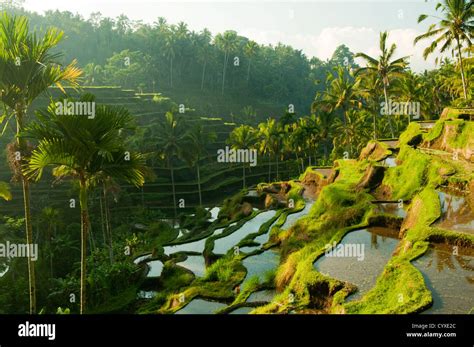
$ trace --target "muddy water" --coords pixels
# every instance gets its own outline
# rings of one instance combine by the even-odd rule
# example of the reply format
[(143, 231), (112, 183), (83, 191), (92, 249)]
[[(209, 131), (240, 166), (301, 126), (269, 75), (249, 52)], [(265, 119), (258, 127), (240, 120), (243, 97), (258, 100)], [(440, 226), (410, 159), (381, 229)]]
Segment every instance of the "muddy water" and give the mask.
[(347, 281), (354, 284), (358, 287), (358, 291), (354, 294), (350, 296), (350, 300), (358, 299), (375, 285), (377, 277), (380, 275), (385, 265), (391, 257), (398, 243), (398, 239), (394, 238), (398, 231), (385, 228), (374, 228), (363, 229), (350, 232), (343, 238), (340, 244), (346, 247), (357, 245), (364, 257), (350, 256), (334, 256), (330, 257), (325, 255), (320, 258), (315, 262), (314, 266), (316, 270), (337, 279)]
[(247, 270), (247, 274), (243, 282), (254, 276), (258, 276), (260, 278), (260, 282), (264, 280), (265, 274), (271, 270), (276, 269), (279, 263), (279, 255), (276, 250), (270, 249), (258, 255), (248, 257), (243, 260), (243, 264)]
[(218, 310), (223, 308), (227, 306), (226, 304), (200, 299), (194, 299), (182, 309), (176, 312), (176, 314), (214, 314)]
[[(164, 247), (164, 253), (169, 255), (170, 254), (180, 252), (197, 252), (201, 253), (204, 251), (205, 245), (207, 238), (205, 238), (200, 240), (182, 244), (169, 246)], [(213, 235), (217, 235), (223, 232), (224, 228), (219, 228), (214, 231)]]
[(474, 255), (472, 251), (469, 255), (458, 248), (458, 255), (454, 255), (452, 246), (441, 245), (437, 245), (430, 248), (422, 257), (412, 262), (421, 272), (425, 280), (426, 285), (432, 294), (433, 300), (433, 306), (424, 312), (431, 314), (458, 314), (468, 313), (474, 306)]
[(186, 260), (181, 262), (177, 263), (177, 265), (181, 266), (193, 272), (197, 277), (201, 277), (204, 276), (206, 269), (205, 260), (203, 256), (199, 256), (195, 255), (197, 256), (188, 256)]
[(240, 242), (243, 238), (249, 234), (257, 232), (262, 224), (263, 224), (276, 215), (276, 210), (270, 210), (261, 213), (256, 216), (242, 225), (239, 229), (235, 231), (231, 234), (225, 237), (215, 240), (213, 252), (215, 254), (224, 254), (230, 249)]
[(442, 215), (439, 221), (435, 225), (443, 228), (466, 233), (474, 234), (474, 213), (465, 199), (465, 197), (453, 195), (445, 192), (438, 191), (442, 211)]

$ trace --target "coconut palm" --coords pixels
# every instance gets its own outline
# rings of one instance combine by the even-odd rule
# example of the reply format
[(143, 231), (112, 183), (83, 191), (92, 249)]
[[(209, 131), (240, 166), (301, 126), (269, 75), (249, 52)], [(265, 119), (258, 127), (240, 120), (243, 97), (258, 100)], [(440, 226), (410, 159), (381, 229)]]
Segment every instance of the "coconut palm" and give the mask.
[(165, 42), (164, 49), (164, 53), (165, 57), (169, 60), (170, 64), (170, 87), (173, 88), (173, 61), (176, 55), (175, 52), (176, 41), (172, 32), (169, 32), (166, 37)]
[(27, 178), (38, 181), (46, 167), (53, 167), (53, 175), (59, 178), (69, 177), (78, 182), (79, 186), (79, 198), (81, 213), (81, 267), (80, 290), (80, 314), (84, 313), (86, 308), (86, 273), (87, 237), (90, 227), (88, 204), (88, 193), (106, 177), (111, 177), (116, 180), (139, 186), (143, 185), (145, 173), (145, 161), (141, 154), (130, 152), (125, 147), (125, 131), (132, 128), (133, 118), (124, 108), (105, 106), (96, 106), (96, 116), (92, 119), (79, 115), (69, 115), (65, 116), (57, 115), (54, 103), (46, 110), (41, 110), (37, 112), (38, 121), (31, 124), (22, 136), (38, 140), (38, 146), (33, 150), (30, 160), (24, 167), (24, 173)]
[(437, 49), (439, 44), (442, 44), (439, 52), (444, 53), (450, 48), (452, 52), (457, 51), (457, 56), (460, 68), (464, 99), (468, 99), (468, 94), (467, 90), (468, 86), (465, 75), (463, 58), (462, 55), (462, 50), (464, 46), (471, 47), (473, 42), (471, 40), (474, 36), (474, 3), (469, 0), (444, 0), (436, 4), (436, 10), (441, 9), (442, 18), (424, 14), (420, 15), (418, 19), (418, 24), (428, 18), (434, 18), (440, 21), (436, 24), (430, 25), (427, 32), (416, 37), (414, 41), (415, 44), (421, 40), (430, 39), (434, 39), (428, 47), (424, 51), (423, 55), (425, 59)]
[(272, 156), (276, 161), (276, 178), (278, 181), (279, 171), (279, 160), (282, 144), (282, 139), (283, 129), (280, 123), (273, 118), (269, 118), (265, 123), (260, 123), (258, 127), (259, 147), (262, 154), (269, 154), (269, 182), (270, 180), (271, 166), (271, 162)]
[[(0, 18), (0, 99), (12, 112), (15, 118), (17, 134), (21, 133), (27, 124), (27, 110), (36, 98), (47, 91), (50, 86), (56, 85), (64, 92), (62, 83), (67, 83), (75, 87), (82, 72), (75, 66), (75, 61), (64, 67), (59, 62), (61, 55), (54, 50), (63, 37), (63, 32), (53, 28), (47, 30), (41, 38), (29, 31), (29, 21), (24, 17), (11, 17), (7, 13), (3, 13)], [(28, 180), (22, 177), (24, 207), (25, 213), (26, 242), (30, 245), (33, 241), (30, 205), (30, 188)], [(36, 303), (35, 270), (32, 260), (28, 257), (28, 270), (30, 313), (36, 313)], [(16, 143), (16, 150), (20, 153), (23, 164), (28, 152), (28, 143), (24, 138), (17, 136)]]
[(207, 154), (206, 148), (210, 144), (216, 141), (217, 137), (216, 133), (207, 131), (203, 128), (202, 124), (198, 124), (192, 128), (186, 135), (187, 140), (194, 151), (189, 151), (185, 153), (187, 153), (188, 161), (191, 165), (196, 167), (197, 175), (198, 188), (199, 198), (199, 205), (202, 206), (201, 180), (200, 173), (200, 168), (199, 161), (203, 159)]
[(224, 53), (224, 62), (222, 78), (222, 86), (221, 91), (222, 95), (224, 94), (225, 80), (226, 74), (226, 70), (230, 53), (234, 51), (237, 47), (238, 38), (236, 31), (227, 31), (222, 34), (218, 34), (215, 39), (216, 44)]
[[(230, 134), (227, 143), (235, 150), (254, 150), (258, 139), (258, 135), (254, 128), (250, 126), (246, 125), (241, 125), (241, 126), (234, 128)], [(243, 176), (243, 188), (247, 187), (246, 186), (245, 166), (245, 162), (242, 162)]]
[[(397, 47), (394, 43), (388, 49), (387, 44), (388, 32), (381, 32), (379, 41), (380, 55), (378, 58), (374, 58), (364, 53), (357, 53), (354, 57), (359, 57), (365, 60), (368, 66), (357, 69), (356, 74), (357, 75), (361, 73), (377, 73), (382, 82), (385, 102), (386, 107), (389, 103), (388, 90), (390, 83), (390, 79), (402, 77), (405, 71), (407, 64), (407, 56), (393, 60), (392, 59), (395, 53)], [(389, 115), (388, 120), (391, 131), (392, 138), (396, 137), (395, 136), (390, 116)]]
[(257, 54), (259, 48), (258, 44), (254, 41), (250, 40), (251, 41), (248, 41), (244, 48), (244, 53), (248, 59), (248, 64), (247, 77), (246, 79), (248, 84), (250, 76), (251, 61), (253, 57)]
[(202, 62), (203, 64), (201, 80), (201, 90), (203, 90), (204, 86), (205, 77), (207, 64), (210, 57), (211, 51), (211, 47), (210, 43), (212, 38), (212, 36), (211, 32), (207, 29), (203, 29), (201, 33), (199, 34), (197, 43), (198, 45), (198, 50), (199, 58)]
[(381, 80), (378, 74), (374, 72), (370, 73), (367, 73), (362, 76), (357, 76), (361, 79), (360, 88), (360, 94), (364, 99), (364, 105), (367, 110), (372, 113), (373, 123), (373, 139), (376, 140), (377, 138), (377, 114), (379, 113), (380, 97), (383, 88)]
[(183, 157), (183, 151), (186, 145), (186, 136), (185, 125), (183, 121), (171, 112), (167, 112), (164, 119), (159, 122), (156, 137), (157, 152), (160, 157), (165, 160), (171, 176), (174, 213), (174, 223), (177, 219), (177, 208), (174, 173), (174, 166), (173, 161), (178, 157)]

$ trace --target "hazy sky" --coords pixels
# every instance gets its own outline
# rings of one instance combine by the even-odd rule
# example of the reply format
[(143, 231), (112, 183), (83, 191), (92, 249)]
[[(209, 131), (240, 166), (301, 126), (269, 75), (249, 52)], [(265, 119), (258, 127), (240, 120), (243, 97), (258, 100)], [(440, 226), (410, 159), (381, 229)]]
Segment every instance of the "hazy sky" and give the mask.
[(26, 0), (24, 5), (26, 9), (41, 13), (46, 10), (55, 9), (77, 12), (87, 18), (91, 12), (101, 12), (103, 16), (115, 17), (123, 13), (132, 19), (151, 23), (161, 16), (166, 18), (169, 23), (186, 22), (190, 29), (198, 31), (204, 28), (210, 29), (213, 34), (230, 29), (236, 30), (240, 34), (261, 43), (276, 43), (281, 42), (302, 50), (307, 55), (326, 59), (330, 57), (337, 46), (344, 43), (354, 52), (364, 52), (370, 55), (378, 55), (378, 36), (380, 31), (389, 30), (389, 42), (395, 42), (398, 47), (398, 56), (410, 55), (411, 66), (416, 71), (434, 68), (434, 57), (425, 61), (422, 57), (422, 52), (429, 42), (421, 42), (414, 48), (413, 38), (426, 31), (429, 22), (417, 24), (417, 17), (423, 13), (433, 14), (436, 2), (432, 0), (341, 0), (323, 1), (319, 0), (307, 1), (231, 1), (227, 0), (211, 1), (111, 0)]

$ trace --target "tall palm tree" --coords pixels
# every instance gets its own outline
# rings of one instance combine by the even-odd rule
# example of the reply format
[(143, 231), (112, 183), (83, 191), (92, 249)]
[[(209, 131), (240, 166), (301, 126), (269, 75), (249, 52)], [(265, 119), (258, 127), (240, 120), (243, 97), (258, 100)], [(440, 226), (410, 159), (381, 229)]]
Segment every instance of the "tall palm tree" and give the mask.
[(258, 132), (260, 152), (263, 154), (269, 154), (269, 182), (270, 178), (271, 161), (272, 157), (276, 160), (276, 178), (278, 181), (279, 173), (279, 158), (281, 154), (282, 140), (283, 129), (280, 123), (273, 118), (269, 118), (265, 123), (260, 123), (258, 127)]
[(145, 160), (141, 154), (129, 152), (125, 146), (125, 132), (133, 127), (133, 118), (125, 109), (103, 105), (96, 107), (96, 116), (92, 119), (79, 115), (69, 115), (65, 116), (57, 115), (54, 103), (46, 110), (41, 110), (37, 112), (38, 121), (32, 123), (21, 137), (29, 137), (38, 140), (38, 146), (33, 150), (30, 160), (24, 167), (25, 177), (39, 181), (46, 167), (53, 167), (53, 174), (57, 177), (70, 177), (79, 183), (79, 198), (81, 213), (81, 249), (80, 314), (84, 313), (86, 308), (86, 273), (87, 237), (90, 227), (88, 204), (88, 193), (105, 177), (112, 177), (119, 181), (123, 181), (138, 187), (144, 184), (145, 168)]
[[(63, 37), (63, 32), (53, 28), (47, 30), (41, 38), (29, 31), (29, 21), (24, 17), (11, 17), (7, 13), (3, 13), (0, 18), (0, 99), (12, 112), (15, 117), (17, 134), (21, 133), (26, 125), (27, 110), (36, 98), (47, 91), (50, 86), (56, 85), (64, 92), (62, 83), (67, 83), (75, 87), (82, 72), (75, 66), (75, 61), (64, 67), (59, 62), (61, 55), (54, 50)], [(33, 241), (30, 205), (30, 182), (22, 176), (23, 195), (25, 215), (26, 241), (30, 245)], [(28, 257), (29, 300), (30, 304), (30, 313), (36, 313), (36, 301), (35, 270), (32, 260)], [(16, 143), (17, 149), (21, 155), (22, 164), (24, 163), (28, 152), (28, 143), (24, 138), (17, 136)]]
[(186, 134), (187, 140), (193, 149), (193, 151), (185, 152), (187, 153), (188, 161), (191, 165), (196, 167), (197, 175), (198, 188), (199, 198), (199, 205), (202, 206), (201, 180), (200, 173), (200, 168), (199, 161), (203, 159), (207, 155), (207, 151), (206, 149), (208, 145), (216, 141), (217, 137), (216, 132), (210, 132), (206, 131), (200, 123), (195, 126)]
[(365, 104), (365, 108), (372, 114), (373, 122), (373, 139), (376, 140), (377, 138), (377, 114), (379, 114), (380, 96), (382, 93), (382, 88), (383, 88), (381, 80), (378, 74), (374, 72), (370, 73), (366, 73), (357, 77), (361, 80), (360, 87), (360, 95), (364, 98)]
[[(234, 150), (239, 150), (241, 149), (246, 150), (250, 150), (254, 149), (258, 138), (257, 133), (253, 127), (246, 125), (241, 125), (241, 126), (234, 128), (230, 134), (227, 142), (229, 143)], [(247, 187), (246, 186), (245, 166), (245, 162), (242, 163), (243, 175), (243, 188)]]
[(244, 48), (244, 53), (248, 59), (248, 64), (247, 77), (246, 79), (248, 84), (250, 76), (250, 72), (251, 62), (252, 58), (257, 54), (259, 48), (258, 44), (254, 41), (250, 40), (251, 41), (248, 41)]
[(231, 52), (235, 51), (237, 47), (238, 38), (236, 32), (228, 30), (222, 34), (218, 34), (215, 39), (216, 44), (224, 53), (224, 62), (222, 78), (222, 86), (221, 90), (222, 96), (224, 93), (226, 70), (228, 64), (228, 60)]
[(436, 4), (436, 10), (441, 9), (444, 18), (423, 14), (418, 17), (418, 24), (430, 17), (440, 20), (437, 24), (430, 25), (427, 32), (416, 37), (414, 41), (415, 44), (421, 40), (428, 39), (436, 37), (424, 51), (423, 55), (425, 59), (438, 48), (438, 44), (442, 44), (440, 50), (441, 54), (451, 47), (452, 51), (457, 50), (457, 55), (460, 68), (463, 89), (464, 99), (468, 99), (467, 84), (463, 63), (462, 50), (464, 43), (469, 47), (473, 46), (471, 40), (474, 35), (474, 3), (470, 0), (444, 0)]
[(156, 134), (156, 144), (158, 153), (161, 158), (165, 160), (171, 176), (174, 213), (174, 223), (177, 219), (177, 208), (174, 173), (174, 166), (173, 162), (175, 158), (183, 156), (183, 151), (186, 146), (186, 136), (185, 125), (181, 118), (176, 117), (173, 113), (167, 112), (164, 119), (159, 123), (158, 130)]
[[(388, 88), (390, 84), (390, 79), (403, 76), (407, 63), (408, 56), (392, 60), (396, 50), (396, 44), (392, 44), (388, 49), (387, 44), (388, 33), (386, 31), (380, 33), (380, 38), (379, 42), (380, 54), (378, 58), (374, 58), (364, 53), (357, 53), (354, 57), (359, 57), (365, 60), (368, 66), (360, 68), (356, 71), (356, 74), (363, 73), (377, 73), (382, 81), (385, 103), (386, 107), (388, 107), (389, 101), (388, 92)], [(391, 131), (392, 138), (396, 137), (395, 136), (390, 116), (388, 116), (388, 121)]]
[(199, 35), (198, 38), (198, 51), (200, 60), (203, 62), (202, 74), (201, 79), (201, 90), (203, 90), (204, 86), (205, 77), (207, 64), (210, 57), (211, 51), (211, 47), (210, 43), (212, 38), (212, 36), (211, 32), (207, 29), (203, 29)]
[(175, 52), (176, 40), (173, 33), (169, 32), (166, 37), (165, 41), (164, 52), (165, 57), (169, 60), (170, 64), (170, 87), (173, 88), (173, 61), (176, 55)]

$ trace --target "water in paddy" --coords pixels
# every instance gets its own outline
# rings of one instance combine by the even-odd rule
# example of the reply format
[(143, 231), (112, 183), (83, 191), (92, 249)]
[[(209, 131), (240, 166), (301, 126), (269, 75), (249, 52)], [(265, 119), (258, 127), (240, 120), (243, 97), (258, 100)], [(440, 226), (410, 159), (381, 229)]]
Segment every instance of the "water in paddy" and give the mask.
[(330, 257), (325, 255), (318, 259), (314, 265), (317, 271), (328, 275), (334, 278), (352, 283), (358, 287), (358, 291), (354, 294), (350, 296), (350, 300), (358, 299), (375, 285), (377, 277), (381, 274), (385, 265), (391, 257), (398, 243), (398, 239), (394, 238), (398, 231), (385, 228), (380, 228), (374, 227), (372, 228), (362, 229), (350, 232), (344, 237), (340, 243), (346, 250), (350, 247), (358, 246), (360, 250), (363, 250), (361, 260), (356, 256), (334, 256)]
[(280, 229), (284, 230), (288, 229), (294, 225), (297, 221), (299, 219), (307, 215), (309, 212), (314, 203), (314, 201), (306, 201), (305, 207), (301, 211), (294, 213), (288, 215), (285, 222)]
[(142, 290), (138, 292), (137, 297), (139, 299), (151, 299), (155, 297), (157, 293), (156, 291), (144, 291)]
[(215, 207), (211, 209), (210, 208), (211, 218), (207, 221), (212, 222), (216, 220), (217, 220), (218, 215), (220, 211), (220, 207)]
[(244, 280), (244, 282), (254, 276), (258, 276), (261, 282), (264, 278), (264, 275), (271, 270), (276, 269), (279, 263), (279, 255), (276, 250), (270, 249), (260, 254), (248, 257), (243, 260), (243, 264), (247, 270), (247, 274)]
[(151, 258), (152, 254), (150, 253), (148, 254), (146, 254), (138, 257), (134, 260), (134, 264), (138, 264), (150, 258)]
[(426, 285), (432, 294), (433, 300), (433, 305), (423, 313), (436, 314), (461, 314), (468, 313), (474, 306), (474, 253), (468, 255), (458, 248), (458, 255), (454, 255), (452, 246), (441, 245), (437, 245), (430, 248), (422, 257), (412, 262), (421, 272), (425, 280)]
[(240, 307), (230, 312), (229, 314), (248, 314), (255, 308), (253, 307)]
[(2, 277), (8, 272), (9, 268), (9, 266), (6, 266), (4, 270), (2, 271), (0, 271), (0, 277)]
[(474, 234), (474, 213), (465, 198), (466, 197), (453, 195), (445, 192), (438, 191), (442, 210), (442, 215), (439, 222), (436, 223), (436, 226), (447, 229), (458, 231), (460, 232)]
[(260, 290), (262, 291), (258, 291), (251, 294), (246, 301), (247, 302), (271, 302), (273, 298), (276, 294), (276, 290)]
[(250, 253), (260, 248), (260, 246), (244, 246), (246, 247), (241, 247), (239, 250), (242, 252), (246, 253)]
[(395, 215), (399, 217), (405, 218), (407, 214), (405, 209), (403, 207), (399, 207), (399, 203), (377, 203), (377, 212), (382, 213), (391, 214)]
[[(187, 243), (180, 244), (178, 245), (173, 245), (164, 247), (164, 253), (169, 255), (170, 254), (180, 252), (197, 252), (201, 253), (204, 251), (205, 245), (207, 238), (205, 238), (200, 240)], [(223, 232), (224, 228), (219, 228), (214, 231), (213, 235), (217, 235)]]
[(147, 264), (149, 267), (150, 268), (148, 273), (147, 276), (148, 277), (158, 277), (161, 275), (163, 268), (163, 263), (159, 260), (155, 260), (147, 262)]
[(256, 216), (242, 225), (239, 229), (235, 231), (231, 234), (225, 237), (215, 240), (213, 252), (215, 254), (225, 254), (230, 249), (240, 242), (243, 238), (249, 234), (257, 232), (262, 224), (263, 224), (276, 215), (276, 211), (271, 210), (260, 213)]
[(181, 266), (193, 272), (197, 277), (201, 277), (204, 276), (206, 269), (205, 260), (203, 256), (199, 256), (195, 255), (193, 256), (188, 256), (186, 260), (181, 262), (177, 263), (177, 265)]
[(223, 308), (227, 306), (226, 304), (200, 299), (194, 299), (182, 309), (176, 312), (176, 314), (214, 314), (218, 310)]
[(395, 157), (390, 156), (386, 158), (382, 161), (383, 166), (390, 167), (395, 167), (397, 166), (396, 159)]

